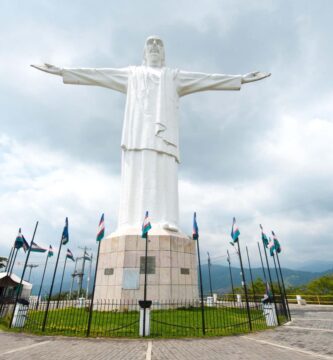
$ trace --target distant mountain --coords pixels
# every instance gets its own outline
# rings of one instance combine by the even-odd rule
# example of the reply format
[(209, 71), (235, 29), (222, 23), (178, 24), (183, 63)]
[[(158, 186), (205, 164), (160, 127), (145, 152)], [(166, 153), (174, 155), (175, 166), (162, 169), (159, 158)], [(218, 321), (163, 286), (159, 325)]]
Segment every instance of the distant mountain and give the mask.
[[(314, 272), (295, 270), (283, 268), (282, 271), (286, 287), (291, 286), (297, 286), (308, 283), (311, 280), (327, 274), (329, 270), (322, 272)], [(213, 290), (223, 293), (230, 292), (231, 287), (229, 271), (229, 267), (218, 265), (212, 265), (211, 270), (212, 286)], [(205, 293), (209, 293), (209, 282), (208, 265), (206, 264), (202, 266), (203, 290)], [(239, 268), (232, 267), (231, 270), (235, 288), (241, 286), (241, 277)], [(262, 268), (253, 268), (252, 271), (253, 281), (257, 278), (263, 278)], [(246, 281), (249, 285), (251, 280), (249, 269), (244, 269)], [(274, 267), (271, 272), (273, 282), (276, 282), (276, 275)]]
[[(328, 270), (320, 272), (316, 272), (295, 270), (284, 268), (282, 270), (286, 287), (291, 286), (297, 286), (308, 283), (311, 280), (332, 272), (332, 270)], [(213, 290), (223, 293), (230, 292), (231, 287), (230, 283), (229, 268), (221, 265), (213, 264), (211, 268), (212, 286)], [(208, 264), (202, 265), (203, 288), (205, 293), (209, 292)], [(236, 267), (231, 267), (232, 273), (235, 288), (241, 285), (241, 280), (240, 269)], [(53, 273), (49, 272), (45, 276), (44, 284), (43, 288), (42, 295), (46, 295), (48, 292), (50, 287)], [(71, 279), (70, 270), (65, 273), (63, 287), (63, 291), (69, 291), (71, 284)], [(257, 278), (263, 278), (262, 268), (252, 268), (253, 281)], [(59, 290), (61, 278), (61, 271), (58, 272), (56, 279), (53, 294), (56, 294)], [(40, 279), (36, 275), (35, 279), (32, 294), (37, 295), (39, 290)], [(244, 270), (247, 283), (250, 284), (250, 271), (247, 268)], [(90, 283), (90, 292), (92, 289), (94, 274), (93, 270), (92, 272)], [(271, 269), (273, 281), (276, 281), (275, 269)], [(73, 286), (73, 290), (76, 290), (78, 286), (76, 277)], [(86, 289), (86, 275), (83, 282), (83, 289)]]
[(292, 267), (296, 269), (298, 269), (296, 270), (315, 272), (324, 272), (328, 270), (326, 269), (331, 269), (329, 270), (333, 271), (333, 261), (310, 261), (306, 262), (301, 264), (303, 265), (296, 265)]

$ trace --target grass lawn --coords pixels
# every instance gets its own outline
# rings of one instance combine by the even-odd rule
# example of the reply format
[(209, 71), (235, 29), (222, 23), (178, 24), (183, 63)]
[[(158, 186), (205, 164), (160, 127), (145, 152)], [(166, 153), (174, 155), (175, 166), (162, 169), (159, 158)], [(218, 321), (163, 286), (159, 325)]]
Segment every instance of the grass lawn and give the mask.
[[(187, 337), (202, 336), (202, 315), (201, 308), (194, 307), (190, 308), (183, 308), (151, 311), (151, 337)], [(117, 337), (121, 336), (130, 337), (138, 337), (139, 329), (139, 311), (94, 311), (91, 326), (90, 336), (98, 336)], [(246, 309), (226, 307), (205, 307), (205, 334), (209, 336), (225, 335), (229, 335), (249, 332), (249, 324)], [(74, 308), (70, 308), (53, 310), (49, 311), (45, 330), (44, 334), (57, 334), (75, 336), (86, 336), (89, 313), (86, 308)], [(42, 326), (45, 313), (41, 311), (30, 310), (23, 331), (34, 333), (42, 333)], [(266, 323), (261, 310), (251, 309), (252, 326), (252, 330), (261, 330), (267, 328)]]

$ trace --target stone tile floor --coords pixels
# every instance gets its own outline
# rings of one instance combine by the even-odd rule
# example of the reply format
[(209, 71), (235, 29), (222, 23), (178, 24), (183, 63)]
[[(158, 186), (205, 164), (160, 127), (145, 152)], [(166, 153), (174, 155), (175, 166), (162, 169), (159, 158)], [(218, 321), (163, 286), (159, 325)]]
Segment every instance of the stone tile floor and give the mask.
[(107, 339), (88, 339), (78, 338), (33, 336), (24, 334), (13, 334), (0, 332), (0, 359), (16, 360), (33, 359), (59, 359), (63, 360), (70, 359), (93, 359), (97, 360), (108, 359), (162, 360), (167, 359), (179, 360), (196, 359), (205, 360), (214, 359), (233, 360), (240, 359), (245, 360), (249, 359), (253, 360), (262, 359), (277, 360), (290, 359), (294, 360), (319, 359), (333, 359), (333, 306), (311, 306), (307, 305), (302, 307), (296, 306), (291, 306), (293, 320), (290, 324), (274, 329), (248, 335), (200, 339), (145, 340)]

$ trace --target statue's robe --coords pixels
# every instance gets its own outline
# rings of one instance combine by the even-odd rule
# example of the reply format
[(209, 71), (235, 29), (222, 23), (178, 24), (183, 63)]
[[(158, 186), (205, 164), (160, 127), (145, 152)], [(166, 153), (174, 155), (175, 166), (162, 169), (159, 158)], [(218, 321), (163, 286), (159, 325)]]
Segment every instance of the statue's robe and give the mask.
[(149, 211), (152, 223), (166, 226), (178, 227), (178, 165), (180, 161), (179, 152), (179, 97), (196, 92), (208, 90), (239, 90), (241, 86), (241, 75), (209, 74), (183, 71), (164, 67), (158, 68), (143, 66), (131, 66), (126, 68), (74, 69), (63, 69), (63, 83), (102, 86), (127, 94), (121, 144), (122, 155), (120, 205), (119, 210), (118, 229), (123, 230), (136, 227), (140, 227), (145, 211)]

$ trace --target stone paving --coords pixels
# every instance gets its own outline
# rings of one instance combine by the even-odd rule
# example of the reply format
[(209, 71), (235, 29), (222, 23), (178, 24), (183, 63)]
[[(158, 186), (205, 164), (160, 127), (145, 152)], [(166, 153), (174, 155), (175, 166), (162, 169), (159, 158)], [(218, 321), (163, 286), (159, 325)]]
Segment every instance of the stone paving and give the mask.
[(281, 360), (290, 358), (294, 360), (321, 359), (333, 360), (333, 307), (325, 306), (311, 306), (307, 305), (302, 307), (296, 306), (291, 307), (293, 321), (289, 324), (275, 329), (239, 336), (208, 338), (160, 340), (92, 339), (59, 337), (37, 336), (0, 332), (0, 360), (5, 359), (11, 360), (40, 359), (89, 359), (102, 360), (107, 359), (164, 360), (168, 359), (179, 360), (199, 359), (252, 360), (266, 359), (273, 360)]

